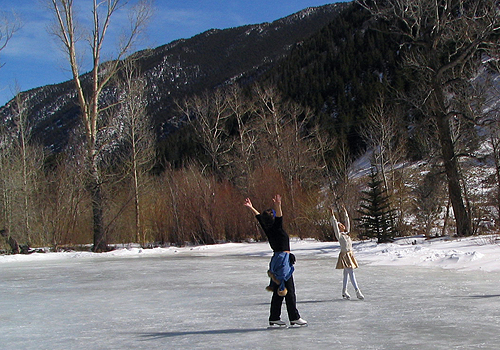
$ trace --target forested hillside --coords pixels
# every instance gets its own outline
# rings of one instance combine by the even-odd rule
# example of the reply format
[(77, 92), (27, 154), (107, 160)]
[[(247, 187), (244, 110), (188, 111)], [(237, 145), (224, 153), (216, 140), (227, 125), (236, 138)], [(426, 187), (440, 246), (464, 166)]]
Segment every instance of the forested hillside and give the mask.
[(299, 103), (312, 109), (322, 126), (333, 129), (332, 132), (347, 140), (354, 154), (364, 151), (364, 143), (361, 136), (361, 130), (368, 116), (367, 108), (386, 90), (389, 83), (396, 90), (404, 89), (404, 83), (399, 77), (398, 71), (401, 58), (398, 54), (399, 46), (398, 37), (388, 34), (387, 24), (366, 25), (370, 14), (356, 6), (352, 6), (337, 20), (329, 24), (313, 37), (295, 48), (286, 60), (270, 73), (269, 79), (275, 82), (283, 93)]
[[(270, 23), (257, 24), (220, 30), (212, 29), (188, 39), (180, 39), (153, 49), (136, 52), (129, 57), (128, 61), (136, 61), (137, 69), (145, 81), (144, 89), (148, 104), (148, 112), (152, 117), (159, 136), (164, 137), (179, 127), (176, 121), (177, 112), (174, 100), (190, 94), (199, 93), (227, 84), (241, 77), (252, 81), (269, 69), (281, 58), (286, 56), (295, 44), (308, 38), (334, 19), (349, 4), (339, 3), (315, 8), (310, 8)], [(78, 120), (79, 107), (72, 81), (59, 84), (46, 86), (20, 93), (33, 128), (33, 136), (46, 147), (58, 152), (67, 145), (68, 137)], [(117, 100), (117, 80), (112, 80), (101, 97), (104, 104), (111, 104)], [(12, 118), (12, 113), (15, 103), (15, 99), (0, 109), (0, 115), (8, 126)], [(91, 78), (89, 72), (82, 77), (83, 84), (90, 86)]]

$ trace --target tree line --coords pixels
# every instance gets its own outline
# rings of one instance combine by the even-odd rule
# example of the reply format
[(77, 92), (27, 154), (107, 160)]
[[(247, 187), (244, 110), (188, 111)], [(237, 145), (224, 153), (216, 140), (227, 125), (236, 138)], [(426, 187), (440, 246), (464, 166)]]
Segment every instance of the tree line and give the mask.
[[(313, 108), (298, 96), (293, 84), (278, 83), (276, 77), (242, 87), (235, 84), (180, 99), (176, 103), (178, 120), (188, 132), (189, 156), (176, 166), (158, 157), (157, 140), (147, 110), (144, 81), (133, 60), (117, 60), (102, 66), (99, 60), (106, 28), (98, 26), (110, 20), (119, 1), (108, 2), (107, 12), (95, 7), (96, 30), (91, 41), (94, 65), (88, 81), (81, 81), (76, 59), (78, 47), (72, 21), (72, 2), (52, 0), (57, 32), (68, 55), (82, 116), (80, 128), (76, 128), (65, 151), (51, 155), (34, 141), (21, 92), (13, 105), (16, 129), (11, 133), (2, 133), (1, 179), (3, 235), (25, 245), (58, 247), (91, 243), (94, 251), (105, 251), (110, 243), (170, 244), (205, 243), (262, 239), (260, 231), (243, 207), (242, 200), (251, 195), (257, 208), (267, 208), (274, 193), (282, 193), (288, 231), (294, 236), (330, 240), (332, 236), (326, 207), (344, 204), (360, 224), (356, 231), (360, 238), (376, 236), (382, 242), (399, 235), (419, 233), (430, 235), (454, 234), (465, 235), (483, 232), (495, 225), (499, 206), (498, 185), (500, 181), (496, 93), (489, 77), (498, 71), (496, 57), (499, 18), (493, 1), (416, 1), (409, 7), (405, 1), (358, 1), (365, 29), (373, 22), (383, 22), (386, 33), (400, 40), (398, 79), (386, 68), (387, 79), (379, 80), (368, 103), (356, 102), (364, 118), (345, 118), (339, 101), (359, 97), (352, 88), (363, 86), (362, 73), (358, 82), (335, 80), (337, 98), (326, 95), (318, 100), (325, 108)], [(353, 151), (353, 139), (330, 125), (341, 122), (357, 129), (359, 149), (369, 156), (370, 172), (356, 175), (354, 162), (361, 154)], [(473, 156), (479, 144), (489, 144), (493, 150), (494, 174), (480, 174), (476, 165), (485, 160)], [(148, 7), (138, 7), (132, 28), (138, 29), (147, 19)], [(408, 157), (417, 142), (423, 156), (409, 167)], [(119, 90), (116, 100), (106, 101), (104, 91), (111, 88)], [(120, 52), (124, 56), (137, 32), (133, 31)], [(299, 66), (293, 68), (305, 73), (304, 79), (314, 75)], [(403, 80), (405, 89), (397, 88)], [(481, 179), (473, 185), (471, 179)]]
[[(345, 204), (355, 219), (366, 219), (355, 231), (360, 238), (373, 236), (384, 242), (395, 236), (418, 233), (438, 235), (455, 233), (451, 218), (443, 218), (443, 209), (448, 205), (444, 176), (430, 163), (416, 167), (398, 167), (406, 161), (398, 139), (399, 130), (374, 109), (372, 121), (366, 129), (365, 142), (372, 145), (371, 168), (375, 170), (376, 181), (365, 174), (361, 176), (352, 174), (354, 159), (341, 139), (333, 139), (318, 125), (310, 129), (311, 112), (280, 94), (276, 88), (256, 86), (250, 91), (233, 86), (197, 96), (191, 96), (177, 102), (187, 127), (193, 128), (194, 143), (198, 145), (199, 158), (189, 160), (181, 167), (165, 166), (162, 172), (153, 171), (156, 158), (155, 137), (147, 116), (142, 114), (145, 101), (140, 89), (141, 79), (131, 74), (122, 86), (124, 99), (114, 111), (115, 134), (110, 136), (116, 143), (108, 142), (98, 161), (102, 185), (104, 236), (106, 243), (138, 243), (144, 246), (161, 245), (207, 244), (231, 241), (262, 240), (261, 232), (242, 205), (243, 199), (248, 196), (253, 197), (256, 206), (263, 209), (271, 206), (270, 199), (276, 193), (282, 193), (288, 230), (293, 236), (323, 240), (333, 240), (327, 206)], [(0, 184), (4, 228), (22, 245), (49, 246), (57, 249), (89, 244), (92, 240), (92, 199), (86, 187), (84, 170), (85, 154), (81, 148), (73, 147), (47, 161), (47, 155), (40, 146), (25, 143), (20, 129), (16, 142), (2, 152), (2, 180)], [(390, 213), (392, 221), (375, 228), (363, 229), (369, 220), (386, 217)], [(372, 195), (391, 200), (388, 209), (379, 213)], [(468, 196), (469, 203), (477, 203), (486, 199)], [(390, 229), (380, 238), (376, 232)], [(18, 126), (26, 123), (28, 119), (19, 119)]]

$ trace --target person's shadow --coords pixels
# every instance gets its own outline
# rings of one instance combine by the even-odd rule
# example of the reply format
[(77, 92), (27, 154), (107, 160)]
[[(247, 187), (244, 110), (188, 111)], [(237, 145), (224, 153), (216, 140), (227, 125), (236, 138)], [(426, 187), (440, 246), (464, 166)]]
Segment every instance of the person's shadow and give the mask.
[(500, 297), (500, 294), (494, 294), (492, 295), (471, 295), (467, 297), (469, 298), (495, 298)]
[(209, 330), (204, 330), (182, 331), (162, 332), (158, 332), (140, 333), (139, 336), (144, 340), (152, 340), (156, 339), (176, 337), (180, 336), (199, 335), (210, 335), (233, 334), (240, 334), (258, 332), (269, 331), (269, 328), (251, 328), (249, 329), (231, 329)]

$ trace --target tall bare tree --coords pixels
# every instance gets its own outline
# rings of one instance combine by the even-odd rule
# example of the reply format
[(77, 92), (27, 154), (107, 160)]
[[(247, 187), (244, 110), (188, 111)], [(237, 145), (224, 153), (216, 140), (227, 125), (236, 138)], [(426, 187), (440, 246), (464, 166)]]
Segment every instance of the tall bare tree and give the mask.
[(22, 228), (26, 235), (28, 244), (32, 243), (32, 233), (33, 229), (32, 224), (33, 219), (31, 209), (33, 205), (33, 195), (35, 192), (37, 180), (37, 172), (41, 170), (42, 165), (43, 153), (40, 148), (31, 143), (32, 134), (32, 130), (29, 124), (27, 110), (22, 95), (18, 93), (15, 99), (15, 104), (14, 113), (16, 117), (17, 141), (15, 143), (16, 151), (19, 152), (19, 157), (16, 157), (20, 164), (20, 172), (21, 186), (20, 191), (22, 200)]
[(271, 161), (285, 178), (291, 189), (292, 182), (308, 180), (312, 171), (318, 170), (317, 165), (312, 165), (311, 161), (317, 152), (307, 139), (306, 126), (312, 116), (309, 110), (286, 98), (275, 88), (270, 86), (256, 86), (254, 90), (254, 110), (260, 132), (259, 151), (261, 162), (267, 163)]
[[(38, 185), (41, 180), (40, 175), (43, 162), (43, 151), (41, 146), (32, 141), (32, 129), (29, 122), (24, 97), (19, 92), (10, 104), (13, 112), (14, 133), (4, 133), (4, 141), (0, 151), (1, 162), (0, 166), (3, 196), (4, 224), (8, 232), (13, 235), (20, 242), (29, 246), (33, 243), (35, 227), (37, 220), (36, 207), (34, 203)], [(39, 241), (36, 243), (44, 243)]]
[(418, 80), (413, 91), (417, 96), (413, 101), (416, 108), (434, 121), (439, 137), (441, 152), (448, 185), (449, 194), (456, 222), (458, 235), (468, 235), (472, 234), (471, 216), (464, 203), (457, 153), (453, 142), (450, 118), (465, 117), (467, 112), (452, 102), (457, 94), (457, 89), (463, 89), (477, 69), (482, 64), (481, 59), (485, 56), (498, 58), (498, 37), (500, 29), (499, 3), (495, 0), (357, 0), (358, 4), (370, 11), (376, 19), (387, 21), (393, 32), (403, 39), (402, 51), (405, 58), (404, 65), (411, 70)]
[(123, 97), (120, 104), (120, 121), (125, 128), (124, 133), (124, 141), (126, 149), (124, 163), (126, 169), (132, 180), (133, 196), (135, 219), (135, 231), (137, 241), (145, 245), (146, 241), (144, 226), (142, 220), (142, 204), (141, 193), (145, 186), (148, 171), (152, 169), (155, 152), (155, 137), (149, 115), (147, 113), (147, 101), (145, 95), (145, 82), (140, 77), (138, 70), (133, 61), (127, 61), (123, 76), (124, 78), (121, 84), (123, 93)]
[(290, 203), (290, 210), (293, 214), (290, 221), (292, 231), (300, 232), (299, 227), (307, 215), (301, 209), (301, 194), (307, 189), (320, 185), (318, 181), (322, 170), (318, 160), (318, 146), (307, 128), (307, 124), (312, 118), (311, 111), (288, 99), (275, 88), (271, 86), (256, 86), (254, 90), (254, 122), (258, 131), (257, 150), (257, 164), (262, 169), (274, 169), (280, 178), (274, 185), (279, 185), (282, 181)]
[(102, 63), (101, 58), (104, 48), (104, 43), (112, 18), (126, 3), (125, 1), (113, 0), (93, 1), (91, 11), (92, 18), (90, 32), (87, 41), (90, 47), (91, 57), (91, 69), (89, 75), (81, 76), (79, 60), (79, 42), (82, 37), (79, 29), (73, 0), (50, 0), (50, 8), (55, 17), (56, 23), (53, 28), (53, 33), (58, 37), (67, 56), (71, 69), (80, 108), (80, 113), (85, 131), (87, 189), (90, 195), (92, 204), (93, 230), (93, 251), (107, 251), (107, 242), (103, 222), (103, 195), (102, 188), (103, 180), (100, 172), (99, 135), (101, 113), (105, 106), (101, 105), (100, 96), (107, 85), (120, 68), (120, 60), (130, 51), (148, 20), (151, 14), (151, 5), (147, 2), (139, 2), (131, 11), (129, 17), (130, 30), (120, 41), (117, 55), (113, 61)]
[(228, 105), (232, 116), (235, 120), (237, 125), (237, 134), (231, 147), (234, 151), (232, 162), (232, 168), (234, 173), (233, 177), (242, 189), (248, 190), (248, 185), (251, 181), (250, 177), (252, 173), (253, 166), (252, 162), (255, 156), (256, 150), (257, 137), (256, 126), (252, 124), (251, 102), (245, 97), (241, 88), (234, 85), (228, 89)]
[(208, 91), (200, 95), (187, 98), (182, 102), (177, 104), (179, 109), (187, 119), (193, 127), (208, 157), (212, 171), (220, 177), (222, 176), (222, 170), (227, 164), (227, 154), (230, 148), (230, 144), (227, 141), (228, 134), (227, 121), (229, 117), (230, 110), (228, 104), (228, 100), (223, 89), (218, 89), (212, 93)]
[[(373, 159), (387, 191), (392, 194), (395, 188), (395, 175), (394, 171), (397, 164), (403, 160), (405, 156), (405, 142), (399, 131), (403, 129), (400, 122), (402, 113), (396, 113), (396, 106), (391, 106), (383, 95), (380, 95), (372, 107), (368, 109), (368, 118), (365, 127), (363, 128), (362, 135), (366, 142), (373, 152)], [(390, 181), (388, 178), (389, 174), (392, 175)]]

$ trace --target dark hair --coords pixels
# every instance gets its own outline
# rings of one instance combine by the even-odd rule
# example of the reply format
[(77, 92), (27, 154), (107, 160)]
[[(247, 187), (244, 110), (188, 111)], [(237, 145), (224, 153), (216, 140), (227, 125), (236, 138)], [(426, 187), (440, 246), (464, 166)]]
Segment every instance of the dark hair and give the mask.
[(265, 209), (261, 215), (262, 221), (266, 226), (270, 226), (274, 224), (275, 217), (275, 213), (273, 209)]

